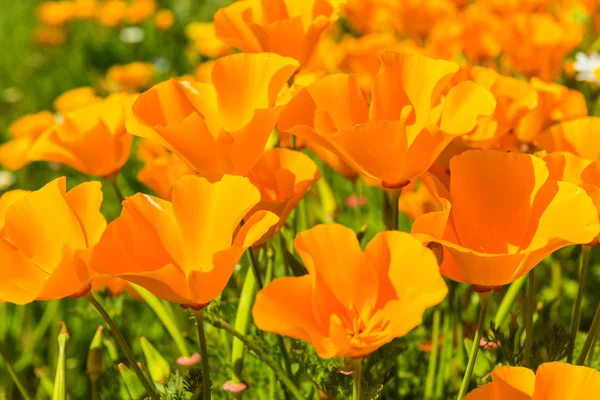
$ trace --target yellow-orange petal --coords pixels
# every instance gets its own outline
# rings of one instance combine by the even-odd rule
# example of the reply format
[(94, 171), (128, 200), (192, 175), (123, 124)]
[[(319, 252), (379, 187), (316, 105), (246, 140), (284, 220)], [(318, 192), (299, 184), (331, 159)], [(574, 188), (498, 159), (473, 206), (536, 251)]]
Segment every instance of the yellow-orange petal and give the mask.
[(543, 363), (538, 369), (536, 375), (535, 390), (531, 399), (534, 400), (550, 400), (569, 399), (594, 400), (600, 392), (600, 372), (584, 366), (577, 366), (560, 362)]
[(533, 394), (536, 382), (536, 377), (533, 371), (524, 367), (512, 367), (508, 366), (495, 369), (492, 373), (494, 392), (497, 398), (507, 398), (518, 400), (529, 400)]
[(465, 81), (450, 89), (444, 101), (441, 117), (440, 128), (444, 132), (457, 135), (469, 132), (476, 127), (477, 119), (481, 116), (492, 115), (496, 106), (496, 101), (493, 95), (486, 89), (477, 83)]
[(561, 123), (553, 126), (549, 129), (538, 136), (535, 142), (540, 148), (550, 151), (564, 151), (573, 153), (585, 159), (595, 161), (600, 159), (600, 140), (597, 136), (597, 133), (600, 129), (600, 117), (585, 117)]
[(66, 195), (66, 201), (80, 223), (83, 232), (85, 237), (86, 245), (88, 248), (96, 244), (100, 239), (106, 227), (106, 220), (100, 210), (103, 199), (102, 187), (101, 182), (85, 182), (71, 189)]

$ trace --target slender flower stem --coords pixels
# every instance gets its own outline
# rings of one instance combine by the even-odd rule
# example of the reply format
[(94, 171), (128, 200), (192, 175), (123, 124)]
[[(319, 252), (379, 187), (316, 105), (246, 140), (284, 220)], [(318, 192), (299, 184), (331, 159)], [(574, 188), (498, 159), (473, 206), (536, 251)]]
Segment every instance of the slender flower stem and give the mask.
[(353, 384), (353, 391), (352, 400), (360, 400), (361, 396), (361, 370), (362, 358), (359, 358), (354, 360), (354, 364), (353, 377), (354, 377)]
[(440, 315), (440, 309), (441, 308), (437, 307), (434, 312), (433, 316), (432, 337), (432, 347), (429, 359), (427, 376), (425, 386), (425, 399), (429, 399), (433, 398), (433, 392), (434, 388), (435, 376), (437, 369), (438, 358), (438, 354)]
[(276, 374), (278, 378), (296, 400), (305, 400), (305, 397), (294, 383), (283, 370), (280, 365), (272, 359), (257, 345), (252, 341), (248, 339), (237, 331), (230, 325), (220, 318), (212, 319), (205, 317), (205, 321), (210, 324), (219, 329), (223, 329), (243, 342), (247, 348), (254, 352), (258, 358), (259, 358)]
[(596, 310), (592, 324), (585, 341), (584, 345), (580, 354), (577, 360), (577, 365), (584, 365), (586, 358), (591, 346), (594, 341), (599, 329), (600, 325), (600, 303)]
[(397, 189), (390, 189), (386, 190), (386, 197), (389, 203), (390, 208), (391, 212), (391, 217), (389, 221), (387, 221), (387, 230), (398, 230), (399, 220), (399, 207), (398, 203), (402, 190), (401, 188)]
[(530, 361), (531, 352), (533, 341), (533, 326), (535, 310), (535, 298), (536, 294), (535, 281), (535, 269), (532, 269), (528, 274), (528, 287), (526, 309), (525, 318), (525, 328), (526, 336), (525, 340), (524, 357), (527, 363)]
[(443, 341), (441, 345), (441, 349), (439, 367), (436, 378), (434, 397), (436, 399), (442, 399), (444, 390), (449, 374), (450, 361), (453, 341), (453, 335), (451, 321), (453, 318), (451, 308), (448, 308), (445, 313), (442, 331), (443, 331)]
[(125, 340), (114, 321), (100, 303), (94, 297), (90, 291), (84, 297), (95, 307), (108, 324), (116, 339), (130, 364), (132, 369), (146, 390), (149, 396), (154, 400), (159, 400), (159, 396), (153, 383), (149, 382), (136, 361), (132, 351)]
[(527, 279), (525, 276), (510, 284), (502, 300), (499, 305), (494, 319), (494, 323), (497, 328), (501, 327), (504, 323), (509, 315), (509, 313), (518, 295)]
[(580, 325), (581, 307), (583, 296), (585, 282), (587, 274), (590, 256), (591, 246), (586, 245), (582, 245), (579, 283), (578, 291), (570, 324), (570, 338), (567, 359), (568, 364), (572, 362), (576, 336)]
[(264, 286), (263, 283), (262, 278), (260, 274), (259, 264), (257, 259), (252, 248), (248, 248), (247, 252), (249, 256), (251, 267), (254, 273), (254, 276), (256, 280), (259, 290), (262, 290)]
[(13, 382), (24, 400), (31, 400), (31, 398), (25, 389), (23, 385), (16, 374), (11, 363), (3, 349), (0, 343), (0, 356), (3, 360), (7, 371)]
[(66, 385), (66, 358), (67, 344), (70, 337), (64, 322), (61, 322), (61, 330), (58, 336), (59, 350), (56, 372), (53, 391), (53, 400), (66, 400), (67, 396)]
[(465, 395), (467, 391), (471, 378), (478, 352), (480, 345), (481, 333), (485, 319), (490, 298), (493, 292), (481, 293), (481, 300), (482, 302), (479, 317), (477, 324), (477, 328), (471, 349), (467, 366), (460, 389), (457, 400), (461, 400)]
[(204, 328), (203, 311), (201, 310), (198, 311), (194, 310), (193, 312), (195, 316), (197, 321), (199, 341), (200, 342), (201, 364), (202, 369), (203, 385), (203, 400), (211, 400), (211, 384), (209, 367), (208, 358), (208, 354), (206, 338)]
[(109, 182), (110, 181), (112, 185), (116, 196), (120, 203), (122, 203), (125, 199), (123, 194), (118, 184), (118, 174), (109, 178)]

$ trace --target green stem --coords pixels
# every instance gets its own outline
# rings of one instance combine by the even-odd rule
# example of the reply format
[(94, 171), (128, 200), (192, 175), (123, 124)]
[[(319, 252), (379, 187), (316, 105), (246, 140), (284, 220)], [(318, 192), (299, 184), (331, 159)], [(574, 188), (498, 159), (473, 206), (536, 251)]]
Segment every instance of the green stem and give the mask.
[(0, 356), (4, 361), (4, 363), (10, 377), (20, 393), (24, 400), (31, 400), (31, 398), (25, 389), (23, 385), (16, 374), (5, 352), (0, 343)]
[(223, 329), (243, 342), (247, 348), (254, 352), (277, 376), (282, 383), (296, 400), (303, 400), (305, 399), (302, 393), (293, 382), (286, 374), (278, 363), (273, 360), (256, 344), (238, 332), (229, 324), (220, 318), (211, 320), (209, 318), (205, 318), (206, 322), (219, 329)]
[(479, 317), (477, 324), (477, 328), (469, 356), (467, 367), (460, 389), (457, 400), (461, 400), (465, 395), (469, 386), (469, 385), (480, 345), (481, 333), (484, 323), (490, 298), (493, 292), (481, 293), (481, 300), (482, 302)]
[(567, 360), (567, 363), (571, 363), (573, 359), (574, 348), (576, 336), (580, 325), (581, 307), (583, 297), (585, 281), (586, 279), (590, 255), (591, 246), (586, 245), (582, 245), (581, 252), (580, 274), (579, 279), (579, 285), (570, 325), (570, 335)]
[(112, 331), (115, 338), (119, 344), (131, 366), (132, 369), (146, 390), (149, 396), (154, 400), (159, 400), (159, 396), (153, 383), (149, 382), (136, 361), (133, 353), (115, 323), (107, 312), (99, 302), (94, 297), (90, 291), (84, 297), (95, 307), (107, 323)]
[(109, 178), (109, 180), (111, 183), (114, 190), (116, 196), (120, 203), (122, 203), (125, 199), (123, 194), (118, 184), (118, 178), (118, 174), (114, 176)]
[(248, 248), (247, 252), (249, 256), (250, 262), (251, 267), (254, 273), (254, 276), (258, 285), (259, 289), (262, 290), (264, 286), (263, 283), (260, 273), (259, 265), (253, 250), (252, 248)]
[(53, 395), (52, 400), (66, 400), (67, 396), (66, 389), (66, 359), (67, 343), (69, 339), (69, 334), (63, 321), (61, 324), (61, 330), (58, 336), (59, 350), (54, 386)]
[(524, 276), (511, 284), (508, 288), (497, 310), (494, 320), (495, 326), (498, 328), (502, 326), (505, 322), (515, 301), (525, 282), (527, 278)]
[(437, 370), (438, 354), (439, 335), (440, 315), (440, 309), (438, 306), (434, 311), (433, 317), (432, 336), (432, 348), (429, 359), (427, 376), (425, 386), (425, 399), (431, 399), (433, 395), (435, 376)]
[(525, 315), (525, 330), (526, 334), (524, 352), (524, 357), (527, 363), (531, 362), (530, 361), (531, 352), (533, 341), (533, 325), (535, 310), (535, 269), (532, 269), (528, 274), (528, 288), (526, 308), (527, 311)]
[(361, 396), (361, 370), (362, 358), (361, 358), (354, 360), (353, 383), (353, 391), (352, 400), (360, 400)]
[(30, 365), (33, 357), (36, 353), (34, 350), (36, 345), (42, 342), (42, 339), (50, 325), (55, 320), (60, 303), (60, 300), (48, 301), (41, 319), (37, 323), (33, 333), (29, 338), (17, 361), (15, 362), (14, 367), (16, 371), (21, 371), (26, 367)]
[(386, 226), (388, 230), (398, 230), (399, 220), (399, 207), (398, 203), (402, 190), (401, 188), (397, 189), (387, 189), (385, 193), (390, 207), (391, 214), (390, 219), (387, 223)]
[(577, 365), (584, 365), (587, 355), (591, 347), (592, 341), (593, 343), (598, 332), (600, 324), (600, 303), (596, 310), (592, 324), (585, 341), (584, 345), (580, 354), (577, 360)]
[(211, 384), (209, 367), (208, 358), (208, 352), (206, 338), (204, 329), (203, 312), (202, 310), (196, 311), (194, 309), (194, 314), (196, 318), (197, 322), (199, 340), (200, 344), (201, 362), (203, 382), (203, 400), (211, 400)]
[(434, 399), (442, 399), (445, 386), (449, 375), (448, 372), (451, 361), (451, 354), (453, 339), (453, 335), (451, 323), (452, 315), (451, 310), (447, 310), (445, 314), (443, 326), (443, 339), (440, 357), (439, 370), (437, 374), (435, 388)]
[[(235, 329), (245, 335), (250, 325), (251, 319), (251, 311), (256, 291), (256, 283), (255, 274), (252, 269), (248, 269), (246, 275), (240, 296), (236, 314)], [(242, 380), (242, 375), (245, 345), (239, 339), (234, 338), (232, 343), (231, 362), (233, 372), (231, 380), (238, 385)]]

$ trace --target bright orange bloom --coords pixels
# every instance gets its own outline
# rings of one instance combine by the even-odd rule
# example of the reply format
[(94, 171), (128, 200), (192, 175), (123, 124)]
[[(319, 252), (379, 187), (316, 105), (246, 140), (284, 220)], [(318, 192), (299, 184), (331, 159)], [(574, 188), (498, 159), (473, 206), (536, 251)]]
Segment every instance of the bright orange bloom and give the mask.
[(52, 300), (84, 293), (88, 288), (93, 275), (89, 267), (90, 250), (99, 240), (106, 226), (106, 222), (99, 210), (102, 202), (101, 186), (99, 182), (85, 182), (66, 192), (66, 179), (62, 177), (49, 183), (38, 191), (30, 192), (19, 190), (8, 192), (0, 197), (0, 269), (3, 277), (0, 281), (0, 301), (23, 304), (38, 300)]
[(507, 399), (524, 400), (564, 400), (568, 399), (587, 400), (596, 400), (600, 391), (600, 372), (584, 366), (577, 366), (561, 362), (549, 362), (539, 366), (536, 373), (526, 367), (515, 367), (507, 366), (496, 369), (491, 373), (492, 383), (486, 384), (474, 390), (467, 395), (463, 400), (503, 400)]
[(269, 1), (243, 0), (234, 3), (227, 7), (218, 10), (214, 17), (217, 38), (247, 53), (271, 52), (298, 60), (302, 66), (307, 65), (311, 58), (323, 34), (337, 18), (336, 1), (330, 0), (273, 0)]
[(156, 8), (156, 4), (155, 0), (132, 0), (132, 1), (127, 10), (127, 18), (129, 23), (136, 24), (140, 24), (151, 16), (154, 12)]
[(44, 131), (52, 126), (55, 122), (54, 115), (48, 111), (42, 111), (35, 114), (29, 114), (22, 117), (17, 120), (10, 125), (9, 131), (14, 138), (0, 146), (0, 165), (10, 170), (17, 170), (28, 164), (27, 154), (35, 141)]
[(451, 140), (472, 130), (479, 116), (489, 115), (494, 111), (495, 101), (491, 93), (481, 86), (473, 82), (463, 82), (449, 89), (446, 96), (441, 95), (451, 77), (458, 71), (458, 65), (449, 61), (435, 60), (419, 55), (388, 52), (381, 56), (382, 65), (375, 78), (370, 107), (361, 94), (356, 76), (339, 74), (328, 76), (302, 90), (289, 103), (280, 118), (279, 129), (320, 145), (337, 155), (349, 165), (364, 175), (380, 181), (384, 187), (400, 187), (427, 170)]
[(600, 141), (598, 135), (600, 127), (600, 117), (595, 117), (591, 116), (573, 120), (555, 125), (537, 137), (535, 144), (542, 149), (552, 152), (558, 151), (569, 152), (574, 154), (582, 158), (595, 161), (600, 160)]
[(398, 31), (412, 36), (418, 38), (423, 38), (427, 36), (434, 25), (440, 21), (446, 21), (453, 18), (457, 11), (456, 5), (450, 0), (430, 0), (426, 2), (419, 0), (383, 0), (382, 2), (386, 4), (395, 17), (396, 27)]
[[(146, 288), (157, 296), (166, 300), (196, 307), (210, 302), (224, 289), (235, 267), (244, 251), (262, 237), (278, 220), (278, 216), (266, 211), (261, 211), (249, 216), (248, 212), (260, 201), (260, 192), (244, 177), (224, 176), (221, 181), (213, 183), (191, 174), (180, 179), (173, 190), (172, 202), (139, 193), (124, 200), (122, 215), (110, 224), (93, 254), (92, 267), (100, 273), (117, 276)], [(243, 218), (245, 223), (234, 235)]]
[(357, 358), (366, 356), (397, 337), (403, 336), (421, 323), (423, 313), (427, 308), (440, 303), (447, 293), (447, 288), (439, 273), (436, 258), (432, 252), (407, 233), (390, 231), (377, 234), (363, 252), (353, 230), (339, 225), (319, 225), (297, 235), (294, 244), (309, 273), (300, 277), (285, 277), (275, 280), (258, 293), (252, 314), (256, 325), (259, 329), (299, 339), (311, 344), (321, 358), (330, 358), (335, 356)]
[(133, 107), (134, 118), (128, 120), (128, 127), (133, 134), (147, 138), (158, 143), (172, 151), (203, 176), (215, 181), (224, 174), (242, 175), (248, 172), (259, 160), (281, 110), (275, 103), (278, 93), (299, 65), (294, 60), (273, 54), (237, 54), (218, 59), (212, 69), (212, 84), (194, 83), (172, 79), (158, 84), (138, 97)]
[(53, 104), (54, 109), (59, 113), (62, 114), (72, 111), (80, 107), (102, 100), (101, 98), (97, 96), (95, 90), (90, 87), (82, 87), (70, 90), (62, 94), (56, 98)]
[(195, 68), (194, 73), (194, 77), (197, 82), (202, 83), (211, 83), (212, 79), (212, 70), (216, 61), (208, 61), (201, 64)]
[(73, 2), (74, 14), (75, 18), (83, 20), (87, 20), (91, 19), (95, 17), (98, 11), (98, 0), (74, 0)]
[(152, 63), (144, 62), (133, 62), (125, 65), (114, 65), (109, 68), (106, 75), (107, 84), (110, 91), (116, 92), (120, 91), (137, 92), (149, 86), (152, 82), (155, 72), (155, 68)]
[(547, 10), (551, 0), (479, 0), (478, 2), (483, 6), (488, 8), (494, 12), (504, 16), (516, 13), (530, 13), (536, 10), (544, 11)]
[(45, 131), (34, 144), (28, 154), (28, 159), (32, 161), (52, 161), (67, 165), (87, 175), (96, 175), (107, 177), (118, 173), (129, 157), (133, 137), (125, 130), (125, 120), (134, 99), (129, 95), (117, 94), (109, 97), (102, 101), (93, 103), (76, 109), (64, 115), (64, 122), (56, 124), (51, 128)]
[(331, 168), (337, 173), (345, 178), (350, 180), (354, 180), (358, 178), (359, 173), (340, 158), (340, 157), (323, 147), (312, 143), (308, 143), (307, 145), (310, 150), (314, 153)]
[(46, 25), (58, 27), (63, 25), (71, 20), (74, 14), (74, 10), (73, 3), (65, 1), (44, 1), (36, 7), (36, 14), (39, 20)]
[(103, 275), (96, 275), (91, 283), (91, 287), (93, 291), (99, 292), (107, 289), (111, 295), (116, 296), (120, 294), (125, 291), (129, 293), (132, 297), (140, 299), (142, 298), (139, 295), (128, 282), (122, 279), (113, 276)]
[(552, 180), (545, 162), (537, 157), (525, 154), (500, 152), (491, 150), (471, 150), (454, 157), (450, 163), (450, 188), (435, 183), (435, 177), (428, 178), (434, 182), (430, 187), (441, 202), (442, 210), (424, 215), (415, 221), (412, 232), (424, 241), (440, 243), (445, 250), (440, 272), (452, 280), (484, 287), (496, 287), (510, 283), (525, 275), (544, 258), (556, 250), (569, 245), (590, 243), (599, 233), (598, 213), (590, 198), (581, 188), (569, 183)]
[(125, 20), (127, 16), (128, 4), (122, 0), (109, 0), (104, 2), (100, 9), (98, 16), (97, 14), (98, 21), (101, 25), (109, 27), (114, 27), (120, 24)]
[(204, 56), (212, 58), (218, 58), (224, 56), (232, 51), (232, 47), (228, 44), (222, 41), (216, 37), (215, 26), (213, 23), (208, 23), (192, 22), (186, 26), (185, 31), (186, 35), (194, 44), (194, 46), (198, 53)]
[(341, 9), (345, 18), (354, 29), (360, 33), (366, 34), (381, 31), (388, 31), (393, 29), (395, 23), (394, 19), (385, 3), (380, 0), (347, 0)]
[(183, 176), (190, 174), (194, 174), (194, 171), (183, 161), (173, 153), (166, 153), (166, 154), (147, 161), (144, 166), (139, 172), (137, 176), (137, 180), (142, 183), (156, 193), (160, 197), (167, 200), (171, 200), (172, 191), (177, 181)]
[(157, 11), (154, 17), (154, 23), (157, 29), (162, 30), (166, 30), (170, 29), (173, 24), (175, 19), (173, 12), (167, 9), (162, 9)]
[(260, 210), (267, 210), (279, 216), (279, 223), (271, 228), (255, 245), (262, 245), (279, 231), (292, 211), (304, 196), (321, 177), (317, 166), (307, 155), (300, 152), (282, 148), (273, 148), (265, 153), (251, 171), (246, 175), (250, 181), (261, 193), (261, 201), (252, 209), (251, 214)]
[(406, 186), (402, 191), (398, 204), (399, 210), (408, 215), (413, 221), (427, 213), (437, 210), (439, 202), (428, 187), (420, 180), (417, 181)]
[(33, 34), (33, 39), (38, 45), (43, 46), (54, 47), (59, 46), (66, 42), (67, 38), (67, 34), (61, 27), (45, 26), (39, 26), (34, 29)]

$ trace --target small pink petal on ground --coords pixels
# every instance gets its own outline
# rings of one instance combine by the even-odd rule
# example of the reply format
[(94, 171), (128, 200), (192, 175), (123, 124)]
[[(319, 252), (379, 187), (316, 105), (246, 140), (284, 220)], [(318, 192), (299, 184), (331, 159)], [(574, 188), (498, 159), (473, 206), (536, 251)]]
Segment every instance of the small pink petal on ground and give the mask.
[(351, 375), (354, 371), (352, 370), (347, 371), (345, 370), (339, 370), (340, 373), (347, 376)]
[(362, 195), (358, 196), (352, 195), (350, 195), (346, 198), (345, 203), (347, 207), (354, 208), (367, 205), (367, 199), (366, 197)]
[(185, 366), (191, 366), (196, 364), (201, 361), (201, 357), (199, 353), (195, 353), (190, 356), (191, 357), (180, 356), (177, 360), (177, 364)]
[(234, 383), (230, 379), (223, 384), (223, 390), (231, 392), (236, 393), (246, 390), (248, 386), (247, 384), (242, 382), (238, 383)]

